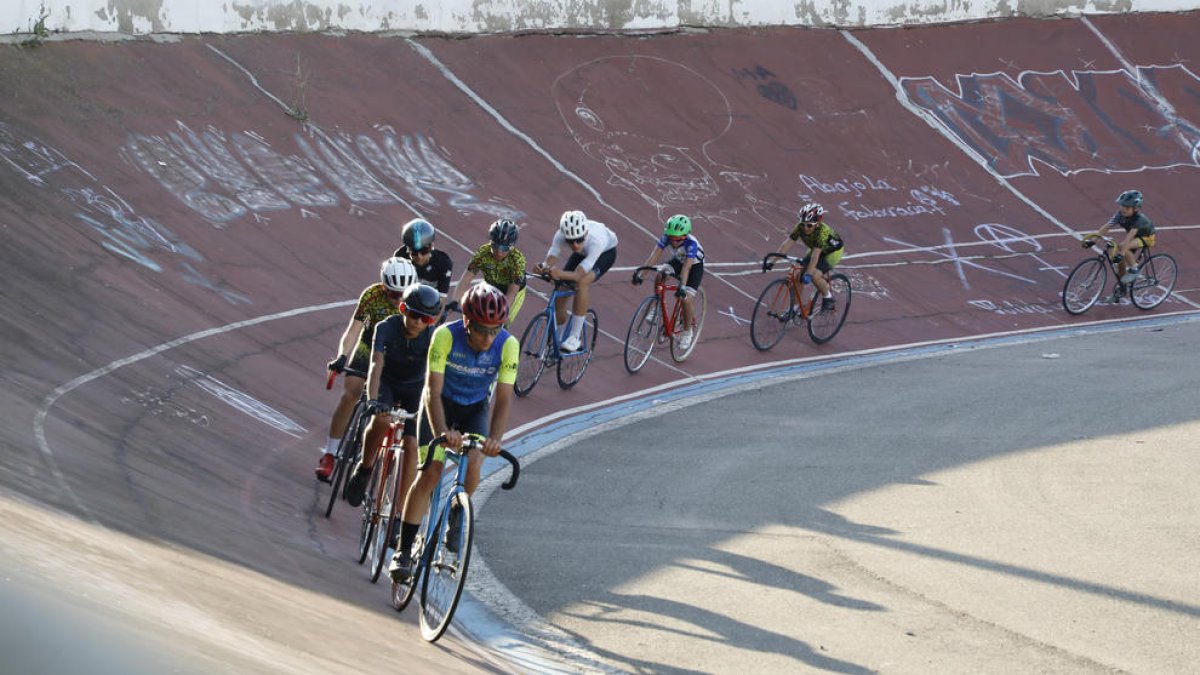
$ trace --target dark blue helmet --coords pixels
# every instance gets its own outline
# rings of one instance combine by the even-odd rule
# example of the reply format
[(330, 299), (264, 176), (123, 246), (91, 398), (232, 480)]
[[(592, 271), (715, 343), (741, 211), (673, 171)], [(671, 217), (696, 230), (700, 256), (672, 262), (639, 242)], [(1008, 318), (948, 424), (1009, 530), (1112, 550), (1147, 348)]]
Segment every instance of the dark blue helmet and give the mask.
[(1141, 192), (1137, 190), (1126, 190), (1119, 195), (1116, 200), (1117, 204), (1123, 207), (1127, 207), (1140, 208), (1143, 203), (1143, 196)]
[(433, 244), (435, 237), (435, 231), (432, 225), (424, 219), (417, 218), (410, 221), (403, 226), (402, 233), (403, 244), (407, 246), (410, 252), (420, 251), (427, 248)]
[(433, 287), (423, 283), (414, 283), (405, 290), (403, 296), (403, 301), (406, 311), (429, 317), (436, 317), (441, 310), (441, 297), (439, 292)]

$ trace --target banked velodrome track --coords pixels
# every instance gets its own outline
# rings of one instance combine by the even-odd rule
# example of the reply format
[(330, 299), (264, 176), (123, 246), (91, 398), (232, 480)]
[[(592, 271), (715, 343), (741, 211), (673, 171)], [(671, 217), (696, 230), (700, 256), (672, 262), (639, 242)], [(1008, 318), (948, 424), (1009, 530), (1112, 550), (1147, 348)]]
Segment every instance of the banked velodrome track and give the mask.
[[(1186, 14), (1011, 21), (930, 28), (855, 31), (772, 29), (625, 37), (536, 35), (448, 40), (374, 36), (266, 35), (111, 42), (61, 41), (34, 48), (5, 47), (0, 63), (0, 209), (3, 314), (0, 477), (4, 567), (50, 597), (70, 597), (96, 615), (133, 628), (195, 669), (362, 671), (405, 663), (420, 670), (508, 667), (453, 635), (437, 650), (420, 643), (411, 611), (398, 621), (350, 559), (356, 518), (344, 507), (329, 521), (318, 515), (311, 471), (334, 399), (322, 389), (324, 368), (356, 297), (398, 241), (398, 225), (419, 213), (440, 228), (439, 244), (461, 267), (493, 218), (504, 215), (523, 223), (520, 246), (534, 260), (544, 252), (560, 212), (575, 207), (615, 229), (621, 238), (619, 264), (593, 295), (605, 335), (582, 386), (563, 393), (550, 380), (515, 405), (513, 427), (535, 428), (556, 413), (647, 390), (694, 383), (717, 373), (888, 347), (1132, 318), (1134, 308), (1105, 306), (1074, 320), (1058, 304), (1064, 275), (1082, 255), (1075, 234), (1104, 222), (1122, 188), (1144, 189), (1163, 246), (1182, 263), (1177, 292), (1154, 315), (1196, 311), (1200, 154), (1200, 15)], [(780, 242), (800, 203), (820, 200), (849, 244), (844, 263), (856, 290), (849, 325), (826, 347), (790, 337), (766, 355), (752, 349), (746, 325), (754, 298), (767, 280), (755, 262)], [(620, 341), (640, 289), (629, 286), (627, 269), (643, 260), (664, 217), (689, 212), (708, 255), (709, 319), (702, 342), (685, 365), (655, 361), (633, 378), (621, 366)], [(519, 328), (539, 303), (531, 297)]]

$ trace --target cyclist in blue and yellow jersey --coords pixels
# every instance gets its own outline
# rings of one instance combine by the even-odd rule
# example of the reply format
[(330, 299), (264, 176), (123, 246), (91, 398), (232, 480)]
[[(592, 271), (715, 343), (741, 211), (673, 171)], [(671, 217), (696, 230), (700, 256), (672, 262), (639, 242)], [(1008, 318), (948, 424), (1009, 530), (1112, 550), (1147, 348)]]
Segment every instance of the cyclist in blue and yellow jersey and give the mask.
[[(799, 210), (798, 222), (778, 249), (777, 253), (786, 254), (797, 241), (803, 241), (809, 250), (808, 255), (800, 261), (800, 265), (805, 268), (802, 278), (803, 283), (814, 283), (822, 294), (822, 311), (833, 310), (835, 302), (824, 275), (830, 272), (839, 262), (843, 253), (843, 240), (831, 227), (822, 221), (826, 210), (818, 203), (808, 203)], [(815, 274), (818, 270), (825, 274)]]
[(394, 256), (410, 260), (414, 266), (419, 279), (437, 289), (444, 300), (447, 296), (452, 278), (453, 264), (451, 258), (444, 252), (435, 248), (436, 233), (434, 228), (427, 220), (416, 218), (407, 222), (402, 228), (402, 246), (395, 251)]
[[(1137, 190), (1125, 190), (1115, 199), (1120, 209), (1098, 231), (1095, 236), (1103, 236), (1114, 226), (1121, 227), (1126, 233), (1123, 239), (1117, 243), (1118, 281), (1111, 302), (1118, 302), (1126, 291), (1126, 284), (1130, 283), (1137, 273), (1136, 254), (1141, 248), (1152, 248), (1156, 242), (1156, 230), (1151, 220), (1140, 211), (1143, 203), (1143, 194)], [(1082, 243), (1085, 248), (1094, 245), (1094, 238), (1086, 236)]]
[[(374, 325), (399, 312), (403, 290), (418, 279), (411, 261), (395, 257), (384, 261), (381, 267), (381, 282), (364, 289), (350, 321), (339, 342), (338, 356), (327, 364), (330, 371), (340, 373), (348, 366), (355, 371), (366, 373), (369, 367)], [(350, 415), (361, 394), (365, 381), (362, 377), (347, 374), (344, 380), (344, 389), (332, 415), (327, 442), (316, 469), (316, 475), (319, 480), (329, 483), (335, 460), (334, 455), (349, 423)]]
[(668, 245), (672, 250), (672, 255), (659, 271), (666, 273), (673, 273), (683, 280), (676, 292), (676, 296), (683, 298), (683, 312), (684, 330), (677, 335), (679, 347), (686, 350), (690, 347), (693, 335), (692, 330), (694, 320), (693, 299), (700, 285), (703, 275), (704, 250), (692, 232), (692, 224), (689, 216), (678, 214), (672, 216), (666, 221), (664, 232), (644, 264), (649, 267), (657, 265)]
[[(565, 352), (575, 352), (583, 347), (581, 336), (589, 306), (590, 287), (603, 276), (616, 260), (618, 239), (614, 232), (601, 223), (588, 219), (581, 210), (565, 211), (560, 218), (559, 230), (554, 236), (544, 261), (535, 266), (535, 273), (548, 275), (551, 279), (574, 282), (576, 291), (571, 300), (572, 304), (569, 312), (566, 305), (567, 297), (560, 298), (556, 310), (557, 324), (566, 326), (560, 347)], [(566, 256), (561, 269), (556, 264)]]
[(526, 292), (526, 259), (523, 253), (515, 247), (519, 235), (517, 223), (509, 219), (498, 219), (489, 226), (489, 241), (476, 251), (456, 285), (460, 303), (476, 275), (482, 273), (484, 281), (505, 293), (509, 303), (509, 312), (505, 327), (513, 325), (523, 303)]
[[(432, 438), (445, 434), (445, 448), (461, 448), (463, 432), (485, 436), (481, 455), (497, 456), (507, 427), (507, 419), (516, 377), (519, 354), (518, 340), (502, 327), (508, 315), (508, 301), (503, 292), (485, 282), (472, 285), (462, 301), (463, 319), (439, 327), (434, 333), (430, 349), (419, 423), (419, 442), (422, 463)], [(410, 578), (412, 567), (411, 549), (435, 486), (441, 478), (444, 461), (443, 447), (439, 447), (427, 469), (420, 472), (405, 501), (399, 543), (389, 568), (392, 579), (400, 583)], [(479, 449), (469, 453), (465, 489), (472, 494), (479, 482), (482, 459)], [(489, 388), (496, 381), (494, 404), (489, 412)], [(451, 520), (452, 532), (457, 525)], [(452, 550), (456, 543), (447, 543)]]
[[(355, 508), (362, 503), (379, 450), (387, 433), (390, 422), (389, 413), (394, 405), (410, 413), (417, 413), (420, 403), (433, 327), (441, 311), (441, 297), (434, 287), (421, 283), (414, 283), (404, 290), (399, 312), (377, 324), (374, 331), (373, 348), (366, 386), (372, 416), (365, 430), (361, 460), (355, 467), (345, 490), (345, 499)], [(404, 449), (399, 494), (405, 494), (415, 476), (417, 443), (415, 418), (404, 421), (399, 440)]]

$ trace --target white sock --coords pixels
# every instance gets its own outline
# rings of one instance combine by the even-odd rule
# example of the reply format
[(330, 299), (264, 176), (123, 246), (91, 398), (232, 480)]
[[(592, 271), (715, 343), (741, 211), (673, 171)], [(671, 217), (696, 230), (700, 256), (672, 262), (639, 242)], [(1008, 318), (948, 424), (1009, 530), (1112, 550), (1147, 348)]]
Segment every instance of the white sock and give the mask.
[(564, 328), (562, 334), (561, 340), (565, 340), (568, 336), (572, 335), (573, 325), (576, 319), (575, 315), (569, 312), (568, 312)]
[(828, 292), (823, 295), (824, 298), (831, 298), (833, 297), (831, 292)]
[(585, 321), (583, 316), (573, 316), (574, 322), (569, 326), (571, 337), (580, 338)]
[(336, 454), (338, 446), (340, 442), (339, 438), (330, 437), (327, 442), (326, 448), (322, 451), (322, 455), (327, 454)]

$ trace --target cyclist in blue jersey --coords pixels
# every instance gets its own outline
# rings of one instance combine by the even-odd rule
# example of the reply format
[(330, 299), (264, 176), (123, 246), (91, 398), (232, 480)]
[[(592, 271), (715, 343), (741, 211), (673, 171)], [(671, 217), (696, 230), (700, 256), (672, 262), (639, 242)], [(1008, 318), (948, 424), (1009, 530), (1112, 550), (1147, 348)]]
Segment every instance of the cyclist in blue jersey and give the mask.
[[(519, 355), (518, 339), (502, 327), (508, 317), (508, 300), (503, 292), (485, 282), (475, 284), (464, 296), (461, 305), (463, 319), (441, 326), (434, 332), (430, 348), (419, 423), (420, 460), (424, 462), (429, 443), (435, 436), (446, 435), (445, 445), (438, 448), (428, 468), (420, 472), (405, 501), (399, 543), (388, 570), (393, 580), (402, 583), (410, 577), (412, 569), (411, 549), (433, 491), (442, 474), (445, 447), (457, 450), (462, 444), (463, 432), (485, 436), (482, 449), (469, 452), (465, 489), (471, 494), (478, 485), (483, 456), (499, 455), (513, 393)], [(496, 381), (494, 404), (489, 411), (489, 388)], [(458, 542), (448, 542), (447, 546), (453, 550)], [(457, 531), (452, 520), (451, 531)]]
[(693, 299), (700, 285), (703, 275), (704, 251), (698, 240), (691, 234), (692, 226), (690, 217), (678, 213), (667, 220), (664, 229), (664, 233), (643, 265), (650, 267), (657, 265), (668, 246), (672, 248), (672, 256), (660, 269), (661, 273), (677, 275), (682, 281), (676, 293), (677, 297), (683, 298), (683, 314), (684, 330), (677, 335), (679, 347), (685, 351), (690, 347), (693, 335), (692, 331), (694, 319)]

